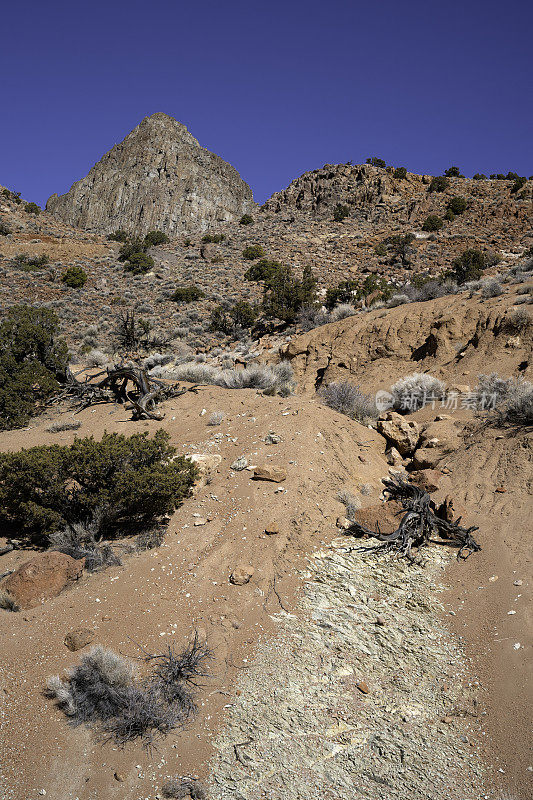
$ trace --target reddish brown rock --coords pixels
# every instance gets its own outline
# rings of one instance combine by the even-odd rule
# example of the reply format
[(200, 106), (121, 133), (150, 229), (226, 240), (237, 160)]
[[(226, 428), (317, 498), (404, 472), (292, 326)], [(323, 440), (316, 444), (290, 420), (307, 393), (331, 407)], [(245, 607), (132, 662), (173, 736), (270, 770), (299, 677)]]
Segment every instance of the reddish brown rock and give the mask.
[(240, 565), (231, 572), (230, 578), (230, 582), (235, 585), (243, 585), (249, 582), (255, 571), (253, 567), (249, 565)]
[(432, 469), (423, 469), (411, 473), (411, 481), (428, 493), (432, 493), (440, 488), (440, 483), (442, 478), (442, 474), (440, 471)]
[(12, 574), (3, 581), (1, 588), (19, 609), (29, 609), (58, 595), (70, 584), (79, 579), (82, 575), (85, 559), (76, 560), (65, 554), (58, 552), (52, 551), (40, 554), (23, 564)]
[(279, 483), (286, 480), (287, 474), (285, 469), (279, 467), (273, 466), (261, 466), (255, 467), (253, 477), (256, 480), (265, 480)]
[(375, 504), (362, 509), (357, 510), (354, 514), (355, 521), (373, 531), (375, 530), (378, 524), (381, 533), (390, 533), (397, 529), (401, 517), (402, 509), (401, 504), (391, 501), (388, 502)]

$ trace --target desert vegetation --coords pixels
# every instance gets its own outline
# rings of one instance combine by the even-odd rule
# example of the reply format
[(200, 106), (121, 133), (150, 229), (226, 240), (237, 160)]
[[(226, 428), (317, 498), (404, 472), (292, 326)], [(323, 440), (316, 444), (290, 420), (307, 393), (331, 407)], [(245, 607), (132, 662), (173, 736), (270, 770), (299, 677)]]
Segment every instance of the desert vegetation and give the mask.
[(165, 652), (158, 654), (144, 653), (144, 660), (151, 670), (141, 679), (133, 662), (110, 650), (98, 646), (82, 657), (80, 663), (69, 671), (65, 680), (56, 675), (48, 679), (45, 693), (54, 700), (73, 726), (85, 725), (94, 730), (101, 740), (114, 742), (120, 747), (139, 739), (145, 747), (150, 748), (162, 737), (185, 726), (197, 712), (193, 693), (199, 678), (207, 676), (206, 665), (212, 654), (208, 647), (195, 636), (190, 645), (179, 653), (170, 645)]
[(64, 377), (68, 359), (67, 345), (57, 337), (59, 321), (53, 311), (21, 305), (10, 308), (0, 323), (0, 429), (18, 428), (25, 425), (33, 414), (43, 407), (43, 403), (59, 388), (59, 380)]
[(374, 398), (361, 392), (360, 388), (348, 382), (332, 382), (319, 390), (319, 396), (325, 405), (353, 419), (355, 419), (365, 424), (377, 417), (377, 412)]
[(44, 545), (56, 544), (62, 550), (96, 544), (104, 538), (115, 538), (127, 532), (144, 530), (158, 526), (165, 515), (173, 511), (189, 493), (197, 474), (194, 465), (182, 456), (177, 456), (175, 448), (169, 444), (169, 435), (160, 429), (151, 439), (145, 434), (134, 434), (129, 437), (117, 434), (105, 434), (99, 442), (90, 437), (78, 439), (70, 446), (42, 446), (0, 455), (0, 521), (12, 539)]

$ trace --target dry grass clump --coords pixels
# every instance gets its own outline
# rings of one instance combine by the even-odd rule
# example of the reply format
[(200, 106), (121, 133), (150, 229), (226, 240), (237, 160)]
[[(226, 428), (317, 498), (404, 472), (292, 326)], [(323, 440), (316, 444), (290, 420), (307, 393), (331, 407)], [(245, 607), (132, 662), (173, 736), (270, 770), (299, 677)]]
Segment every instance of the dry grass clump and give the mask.
[(207, 796), (205, 791), (198, 781), (190, 778), (169, 778), (164, 783), (161, 790), (164, 797), (173, 800), (182, 800), (185, 798), (190, 798), (193, 800), (206, 800)]
[(129, 741), (140, 739), (145, 747), (151, 747), (157, 738), (183, 726), (197, 710), (191, 693), (198, 677), (205, 676), (205, 662), (212, 655), (206, 645), (201, 645), (196, 635), (191, 644), (178, 655), (170, 645), (164, 654), (145, 655), (145, 660), (153, 665), (152, 671), (144, 680), (140, 680), (132, 661), (98, 645), (85, 654), (78, 665), (69, 671), (65, 679), (55, 676), (47, 681), (46, 694), (54, 699), (74, 726), (85, 724), (95, 728), (104, 741), (111, 740), (122, 747)]
[(275, 365), (251, 365), (239, 370), (235, 369), (221, 369), (210, 365), (193, 362), (189, 362), (175, 367), (166, 374), (173, 379), (185, 381), (193, 383), (217, 385), (229, 389), (244, 389), (249, 388), (261, 390), (270, 394), (280, 394), (286, 397), (293, 389), (293, 372), (289, 362), (283, 361)]
[(446, 389), (445, 384), (438, 379), (428, 374), (422, 373), (414, 373), (399, 380), (391, 386), (390, 391), (392, 398), (393, 408), (397, 411), (414, 411), (419, 409), (436, 399), (440, 399), (444, 396)]
[(225, 417), (225, 413), (222, 411), (214, 411), (210, 416), (207, 422), (208, 426), (219, 426), (222, 422)]
[(474, 391), (478, 407), (482, 410), (494, 410), (493, 420), (500, 424), (512, 424), (528, 426), (533, 424), (533, 384), (520, 378), (501, 378), (496, 372), (488, 375), (479, 375), (478, 384)]
[(347, 490), (343, 490), (338, 491), (337, 498), (345, 507), (346, 511), (346, 517), (353, 522), (354, 518), (355, 512), (361, 508), (361, 502), (354, 494)]
[(76, 420), (61, 421), (59, 420), (54, 422), (46, 428), (47, 432), (55, 433), (60, 432), (71, 430), (78, 430), (81, 426), (81, 421)]
[(337, 411), (361, 422), (365, 423), (377, 417), (377, 411), (374, 398), (361, 392), (358, 386), (345, 382), (333, 382), (320, 389), (318, 393), (322, 401), (329, 407)]

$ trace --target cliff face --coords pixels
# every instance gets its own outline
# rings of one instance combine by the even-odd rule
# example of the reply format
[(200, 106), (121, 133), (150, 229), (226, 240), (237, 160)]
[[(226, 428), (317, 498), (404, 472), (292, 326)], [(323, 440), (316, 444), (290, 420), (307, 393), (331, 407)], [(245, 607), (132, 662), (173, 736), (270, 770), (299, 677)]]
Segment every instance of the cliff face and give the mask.
[(45, 208), (65, 222), (75, 226), (105, 233), (121, 228), (138, 235), (143, 235), (150, 230), (159, 229), (172, 236), (183, 232), (203, 230), (218, 222), (234, 220), (254, 208), (252, 192), (233, 167), (218, 156), (201, 147), (185, 126), (166, 114), (158, 113), (146, 118), (120, 143), (114, 146), (90, 171), (86, 177), (76, 182), (65, 195), (51, 195)]

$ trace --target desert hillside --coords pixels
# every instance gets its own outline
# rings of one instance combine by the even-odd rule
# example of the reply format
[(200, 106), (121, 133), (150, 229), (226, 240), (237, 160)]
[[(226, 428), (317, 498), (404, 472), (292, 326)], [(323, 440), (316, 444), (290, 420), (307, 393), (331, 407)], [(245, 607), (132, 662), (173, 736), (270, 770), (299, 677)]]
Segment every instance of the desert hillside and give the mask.
[[(233, 168), (207, 151), (176, 120), (157, 114), (145, 120), (65, 195), (40, 209), (6, 187), (0, 194), (0, 597), (2, 732), (0, 740), (0, 793), (5, 800), (132, 800), (168, 798), (303, 800), (472, 800), (532, 797), (533, 773), (528, 737), (531, 724), (531, 526), (533, 402), (533, 286), (532, 181), (513, 177), (422, 176), (373, 163), (328, 165), (300, 177), (259, 208)], [(118, 211), (110, 208), (129, 173), (146, 188), (139, 153), (160, 166), (149, 215), (133, 193)], [(162, 173), (177, 153), (186, 193)], [(175, 198), (195, 197), (186, 214)]]

